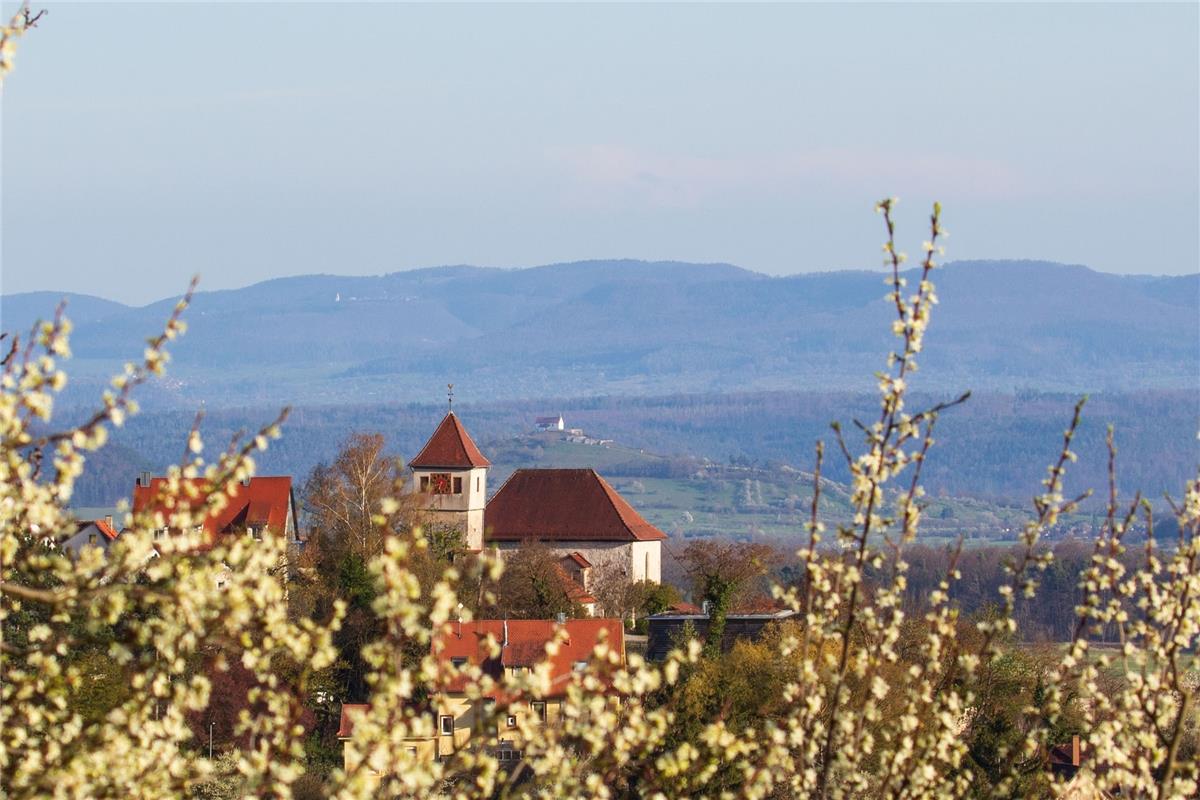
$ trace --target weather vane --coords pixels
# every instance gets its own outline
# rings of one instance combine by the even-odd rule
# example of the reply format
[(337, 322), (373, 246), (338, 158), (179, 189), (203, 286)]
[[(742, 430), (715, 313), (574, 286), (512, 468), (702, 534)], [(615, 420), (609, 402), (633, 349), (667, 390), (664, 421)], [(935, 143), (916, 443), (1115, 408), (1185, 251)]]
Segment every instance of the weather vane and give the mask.
[(447, 386), (448, 410), (452, 410), (453, 396), (453, 383), (448, 383)]

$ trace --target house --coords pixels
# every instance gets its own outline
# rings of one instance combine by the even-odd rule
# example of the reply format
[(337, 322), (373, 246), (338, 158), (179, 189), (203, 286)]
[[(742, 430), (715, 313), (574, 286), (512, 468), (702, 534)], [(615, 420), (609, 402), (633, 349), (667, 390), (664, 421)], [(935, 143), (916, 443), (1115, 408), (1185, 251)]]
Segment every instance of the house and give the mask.
[(592, 469), (518, 469), (504, 484), (486, 506), (484, 542), (503, 551), (519, 548), (524, 542), (535, 541), (563, 555), (576, 553), (599, 570), (617, 569), (631, 581), (661, 581), (661, 544), (666, 535), (647, 521)]
[(61, 548), (72, 558), (77, 557), (84, 547), (95, 547), (107, 552), (109, 547), (117, 538), (119, 534), (114, 525), (112, 516), (106, 516), (102, 519), (78, 522), (76, 532), (62, 543)]
[[(682, 602), (668, 610), (648, 617), (648, 636), (646, 658), (651, 661), (664, 661), (669, 652), (678, 646), (685, 630), (690, 627), (696, 638), (703, 641), (707, 636), (710, 617), (706, 609)], [(722, 636), (721, 647), (723, 652), (729, 651), (738, 639), (757, 640), (769, 624), (790, 619), (797, 614), (794, 610), (780, 607), (771, 600), (760, 603), (754, 603), (734, 609), (726, 615), (726, 625)]]
[(483, 545), (484, 517), (487, 488), (487, 471), (491, 463), (480, 451), (454, 412), (450, 411), (445, 416), (423, 448), (409, 463), (413, 476), (413, 491), (422, 495), (422, 507), (432, 523), (456, 527), (462, 531), (468, 550), (479, 551)]
[[(476, 701), (468, 697), (466, 678), (452, 678), (429, 699), (428, 713), (433, 715), (433, 736), (412, 738), (405, 743), (416, 758), (443, 759), (462, 749), (488, 747), (501, 761), (520, 761), (522, 751), (521, 723), (556, 725), (560, 718), (561, 707), (574, 674), (589, 668), (594, 649), (602, 640), (617, 651), (620, 665), (624, 664), (625, 646), (622, 622), (615, 619), (572, 619), (563, 621), (545, 620), (482, 620), (446, 623), (435, 635), (433, 650), (440, 664), (460, 668), (470, 665), (498, 682), (547, 663), (550, 668), (550, 691), (535, 699), (510, 694), (498, 686)], [(344, 744), (343, 754), (346, 770), (354, 769), (360, 761), (350, 742), (356, 718), (368, 709), (362, 704), (343, 705), (338, 737)], [(561, 631), (566, 634), (555, 653), (547, 656), (546, 647)], [(501, 711), (491, 724), (485, 719), (496, 705)], [(491, 653), (492, 641), (499, 645), (499, 653)]]
[(580, 605), (589, 616), (596, 616), (598, 602), (592, 593), (592, 565), (580, 552), (572, 552), (562, 557), (556, 564), (556, 568), (565, 591), (571, 601)]
[(564, 418), (560, 415), (555, 416), (547, 416), (537, 417), (535, 421), (535, 428), (539, 431), (563, 431), (565, 427)]
[[(283, 536), (292, 550), (303, 546), (298, 531), (295, 500), (291, 476), (264, 476), (231, 482), (226, 488), (228, 502), (221, 510), (206, 516), (196, 532), (204, 534), (200, 549), (210, 549), (218, 544), (222, 536), (247, 535), (259, 540), (268, 535)], [(132, 510), (135, 517), (148, 513), (158, 515), (155, 539), (169, 534), (168, 520), (171, 513), (178, 505), (168, 505), (161, 496), (168, 479), (143, 472), (134, 485)], [(200, 508), (203, 498), (212, 489), (206, 479), (198, 478), (190, 481), (198, 496), (194, 498), (174, 498), (175, 503), (189, 504), (192, 509)]]

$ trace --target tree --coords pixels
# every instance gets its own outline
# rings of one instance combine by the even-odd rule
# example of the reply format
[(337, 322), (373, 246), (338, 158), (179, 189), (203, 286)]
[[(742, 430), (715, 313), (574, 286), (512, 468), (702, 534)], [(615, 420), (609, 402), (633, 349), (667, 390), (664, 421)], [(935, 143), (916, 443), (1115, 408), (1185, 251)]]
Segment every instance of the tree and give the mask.
[(706, 653), (712, 656), (720, 652), (726, 617), (737, 601), (747, 599), (756, 579), (766, 574), (772, 561), (776, 556), (774, 549), (767, 545), (754, 543), (707, 541), (694, 541), (685, 548), (681, 557), (693, 586), (694, 597), (708, 605), (709, 623), (705, 646)]
[(356, 553), (365, 560), (381, 552), (381, 528), (374, 519), (383, 512), (384, 499), (404, 497), (404, 475), (401, 459), (385, 454), (385, 439), (381, 433), (357, 432), (348, 437), (331, 465), (319, 464), (313, 469), (305, 483), (303, 491), (303, 507), (311, 528), (327, 540)]
[(573, 580), (560, 564), (560, 556), (540, 541), (524, 542), (519, 549), (503, 553), (504, 570), (498, 582), (492, 585), (495, 600), (484, 609), (486, 616), (493, 618), (508, 617), (518, 619), (552, 619), (561, 614), (571, 617), (585, 617), (585, 611), (579, 601)]

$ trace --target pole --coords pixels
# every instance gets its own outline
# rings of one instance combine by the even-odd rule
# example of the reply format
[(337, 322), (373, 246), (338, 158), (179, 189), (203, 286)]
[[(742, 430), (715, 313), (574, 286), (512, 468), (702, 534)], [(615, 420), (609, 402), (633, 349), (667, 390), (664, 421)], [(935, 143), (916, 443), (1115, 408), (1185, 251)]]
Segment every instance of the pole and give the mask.
[(209, 732), (209, 760), (211, 761), (213, 757), (213, 730), (214, 722), (210, 721)]

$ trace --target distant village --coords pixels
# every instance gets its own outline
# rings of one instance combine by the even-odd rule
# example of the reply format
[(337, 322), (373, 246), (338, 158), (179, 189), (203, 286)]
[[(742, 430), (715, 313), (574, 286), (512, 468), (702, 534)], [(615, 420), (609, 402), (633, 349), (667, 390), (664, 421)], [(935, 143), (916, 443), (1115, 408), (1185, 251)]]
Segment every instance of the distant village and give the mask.
[[(592, 650), (602, 641), (616, 649), (623, 663), (628, 645), (636, 647), (652, 660), (663, 660), (685, 629), (702, 638), (707, 635), (710, 609), (680, 600), (645, 619), (645, 636), (630, 633), (632, 619), (602, 618), (595, 591), (598, 574), (616, 575), (629, 584), (661, 584), (664, 533), (647, 521), (594, 469), (517, 469), (489, 499), (488, 474), (491, 464), (456, 413), (448, 411), (408, 466), (410, 490), (427, 523), (461, 531), (466, 552), (477, 553), (488, 547), (507, 558), (527, 547), (547, 548), (556, 560), (554, 573), (564, 593), (584, 612), (581, 618), (527, 619), (492, 618), (453, 623), (434, 635), (439, 658), (459, 668), (469, 663), (495, 678), (550, 663), (552, 692), (510, 713), (498, 731), (480, 731), (478, 710), (463, 686), (451, 686), (432, 701), (437, 720), (435, 736), (412, 740), (410, 750), (424, 758), (444, 758), (487, 735), (486, 745), (502, 762), (521, 759), (521, 717), (555, 725), (571, 674), (586, 667)], [(292, 476), (257, 476), (227, 487), (231, 502), (202, 521), (203, 547), (211, 549), (228, 536), (284, 537), (292, 554), (302, 552), (308, 540), (298, 509)], [(722, 646), (727, 650), (739, 639), (756, 639), (769, 623), (789, 618), (796, 613), (771, 601), (733, 610), (726, 618)], [(89, 547), (106, 551), (124, 533), (111, 516), (79, 522), (77, 532), (62, 545), (73, 556)], [(170, 511), (160, 506), (166, 478), (142, 472), (132, 486), (131, 509), (134, 517), (159, 512), (164, 520)], [(581, 428), (568, 428), (562, 415), (536, 417), (535, 433), (557, 435), (570, 443), (601, 446), (613, 441), (589, 436)], [(345, 744), (344, 763), (348, 769), (359, 768), (357, 755), (349, 748), (356, 718), (367, 704), (343, 702), (338, 737)], [(567, 644), (548, 657), (546, 646), (565, 628)], [(166, 525), (153, 531), (156, 540), (174, 533)], [(498, 656), (488, 652), (489, 638), (501, 643)]]

